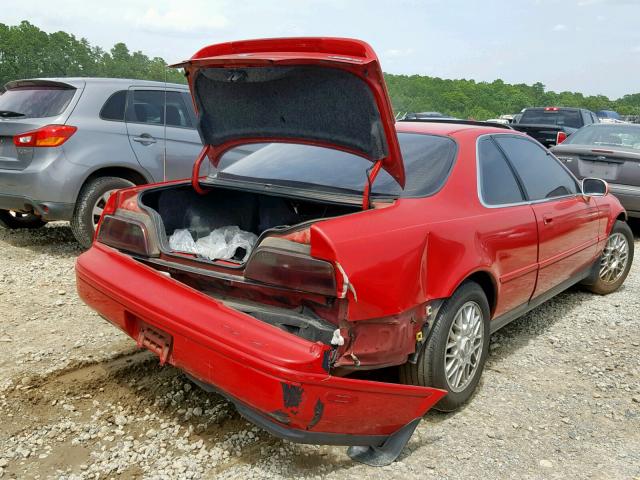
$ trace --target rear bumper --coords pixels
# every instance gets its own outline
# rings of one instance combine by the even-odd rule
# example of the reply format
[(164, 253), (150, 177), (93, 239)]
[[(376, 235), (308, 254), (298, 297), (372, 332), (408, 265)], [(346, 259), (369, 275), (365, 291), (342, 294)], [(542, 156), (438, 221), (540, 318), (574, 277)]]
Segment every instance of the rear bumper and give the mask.
[(610, 184), (610, 192), (618, 198), (620, 202), (627, 211), (628, 215), (632, 217), (640, 217), (640, 187), (634, 186), (614, 184)]
[(214, 390), (229, 398), (246, 418), (275, 435), (295, 442), (342, 445), (381, 445), (391, 435), (418, 418), (442, 398), (446, 392), (437, 389), (335, 377), (328, 373), (329, 346), (318, 343), (311, 343), (235, 310), (105, 246), (97, 244), (78, 258), (76, 267), (78, 292), (86, 303), (141, 344), (144, 330), (150, 327), (171, 337), (166, 360), (184, 371), (207, 389)]
[(60, 220), (70, 220), (73, 214), (75, 205), (72, 203), (62, 203), (36, 200), (25, 196), (17, 195), (12, 195), (0, 193), (0, 210), (27, 211), (33, 211), (44, 219), (49, 221)]
[(61, 147), (42, 150), (24, 170), (0, 169), (0, 209), (9, 210), (32, 210), (47, 220), (71, 220), (78, 192), (85, 172), (78, 170), (78, 166), (68, 162)]

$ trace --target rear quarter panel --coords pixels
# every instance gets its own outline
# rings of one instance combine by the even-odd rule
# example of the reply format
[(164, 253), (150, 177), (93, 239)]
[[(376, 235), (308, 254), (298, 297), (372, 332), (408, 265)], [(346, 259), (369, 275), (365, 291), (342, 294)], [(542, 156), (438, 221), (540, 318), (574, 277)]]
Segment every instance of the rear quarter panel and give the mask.
[(537, 255), (537, 233), (533, 214), (528, 206), (518, 209), (487, 209), (479, 203), (476, 184), (475, 142), (479, 132), (470, 129), (456, 135), (459, 147), (457, 159), (447, 182), (440, 192), (429, 198), (401, 199), (392, 206), (319, 222), (311, 228), (312, 255), (340, 262), (356, 292), (357, 300), (350, 296), (348, 320), (356, 321), (398, 314), (432, 299), (449, 297), (468, 276), (481, 270), (490, 274), (498, 293), (497, 313), (510, 309), (521, 299), (527, 300), (533, 288)]

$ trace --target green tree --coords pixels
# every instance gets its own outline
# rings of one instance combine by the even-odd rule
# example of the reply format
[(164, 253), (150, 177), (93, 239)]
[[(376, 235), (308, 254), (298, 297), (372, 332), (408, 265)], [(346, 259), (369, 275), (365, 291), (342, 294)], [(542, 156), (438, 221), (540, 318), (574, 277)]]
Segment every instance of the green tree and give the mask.
[(0, 23), (0, 86), (11, 80), (24, 78), (43, 77), (88, 76), (131, 78), (185, 83), (186, 81), (181, 71), (170, 69), (161, 57), (150, 58), (138, 51), (132, 53), (124, 43), (116, 43), (108, 53), (98, 47), (91, 46), (87, 40), (61, 31), (48, 34), (26, 20), (17, 25), (11, 26)]

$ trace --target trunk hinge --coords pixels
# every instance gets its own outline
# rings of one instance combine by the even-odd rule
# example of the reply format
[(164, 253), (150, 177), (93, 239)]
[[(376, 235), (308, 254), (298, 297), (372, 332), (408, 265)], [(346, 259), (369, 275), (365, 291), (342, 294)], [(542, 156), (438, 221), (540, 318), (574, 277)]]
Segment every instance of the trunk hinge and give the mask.
[(208, 157), (209, 153), (209, 146), (205, 145), (201, 151), (193, 165), (191, 179), (191, 183), (193, 188), (197, 193), (202, 195), (206, 193), (206, 189), (203, 189), (200, 185), (200, 181), (199, 174), (201, 166), (204, 160)]
[(364, 187), (362, 208), (365, 210), (371, 208), (371, 203), (370, 201), (372, 186), (382, 166), (382, 159), (375, 162), (367, 171), (367, 182)]

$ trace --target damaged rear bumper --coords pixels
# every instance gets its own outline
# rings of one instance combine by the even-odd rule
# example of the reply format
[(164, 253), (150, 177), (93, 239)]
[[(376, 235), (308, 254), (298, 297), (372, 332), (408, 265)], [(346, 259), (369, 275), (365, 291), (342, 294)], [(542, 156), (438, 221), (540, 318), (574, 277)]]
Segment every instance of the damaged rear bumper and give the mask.
[(413, 431), (418, 419), (444, 396), (445, 392), (438, 389), (335, 377), (328, 373), (329, 346), (302, 339), (233, 309), (138, 262), (107, 247), (97, 244), (79, 257), (76, 267), (78, 293), (86, 303), (145, 347), (155, 352), (165, 361), (184, 371), (205, 389), (214, 390), (230, 399), (243, 416), (276, 436), (300, 443), (347, 445), (381, 446), (399, 432)]

